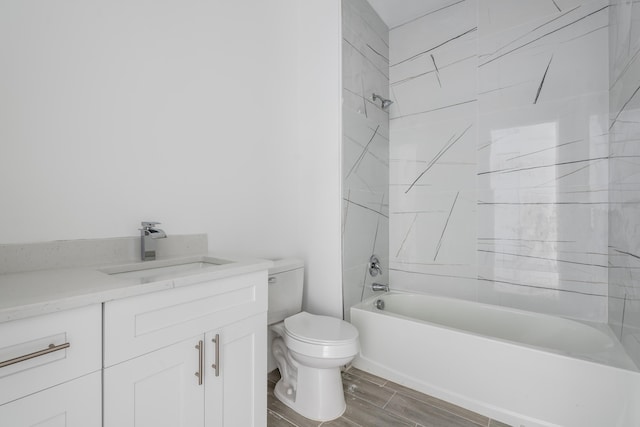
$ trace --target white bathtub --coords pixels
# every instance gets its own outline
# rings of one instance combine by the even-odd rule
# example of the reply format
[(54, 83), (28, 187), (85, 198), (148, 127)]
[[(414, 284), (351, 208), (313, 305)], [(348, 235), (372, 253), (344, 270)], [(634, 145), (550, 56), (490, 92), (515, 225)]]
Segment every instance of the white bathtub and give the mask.
[[(594, 326), (562, 318), (466, 301), (425, 295), (390, 293), (373, 297), (351, 308), (351, 322), (359, 329), (361, 351), (354, 361), (356, 367), (517, 427), (545, 426), (580, 427), (640, 427), (640, 374), (606, 325)], [(376, 300), (382, 300), (385, 306), (382, 311), (375, 307)]]

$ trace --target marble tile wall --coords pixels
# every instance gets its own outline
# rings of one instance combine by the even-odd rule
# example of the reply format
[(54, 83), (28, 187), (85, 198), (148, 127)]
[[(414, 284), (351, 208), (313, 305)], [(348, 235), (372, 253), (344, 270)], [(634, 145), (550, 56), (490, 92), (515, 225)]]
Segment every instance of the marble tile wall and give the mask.
[(390, 111), (390, 285), (396, 289), (429, 292), (470, 299), (477, 298), (476, 248), (477, 230), (476, 183), (477, 103), (477, 0), (441, 2), (433, 11), (390, 30), (390, 94), (395, 102)]
[(390, 30), (390, 93), (393, 100), (390, 119), (390, 281), (393, 288), (436, 293), (525, 309), (600, 321), (607, 319), (608, 153), (609, 72), (608, 67), (608, 0), (526, 0), (515, 2), (492, 0), (453, 0), (439, 2), (433, 11)]
[(640, 366), (640, 240), (638, 236), (640, 228), (640, 0), (611, 0), (609, 16), (609, 61), (610, 113), (609, 122), (610, 154), (609, 265), (609, 323), (637, 365)]
[[(373, 93), (389, 99), (389, 62), (388, 29), (366, 0), (342, 0), (343, 19), (343, 175), (343, 216), (342, 220), (343, 298), (344, 317), (348, 320), (350, 307), (370, 295), (370, 286), (373, 281), (387, 283), (388, 270), (389, 200), (388, 192), (389, 160), (389, 114), (381, 108), (381, 101), (373, 101)], [(368, 261), (373, 253), (379, 256), (384, 273), (374, 279), (368, 273)]]

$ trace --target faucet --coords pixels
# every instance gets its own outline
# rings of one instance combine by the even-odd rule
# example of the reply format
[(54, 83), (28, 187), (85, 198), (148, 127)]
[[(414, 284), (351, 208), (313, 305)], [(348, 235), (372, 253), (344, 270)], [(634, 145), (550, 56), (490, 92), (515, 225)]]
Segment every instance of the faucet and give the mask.
[(140, 224), (142, 225), (141, 232), (141, 255), (142, 261), (155, 260), (156, 258), (156, 239), (166, 238), (167, 236), (164, 231), (154, 227), (160, 224), (159, 222), (148, 222), (144, 221)]
[(389, 292), (390, 289), (388, 284), (372, 283), (372, 285), (371, 286), (373, 291), (380, 291)]
[(370, 257), (368, 267), (369, 274), (373, 277), (375, 277), (382, 274), (382, 270), (380, 264), (379, 259), (375, 254)]

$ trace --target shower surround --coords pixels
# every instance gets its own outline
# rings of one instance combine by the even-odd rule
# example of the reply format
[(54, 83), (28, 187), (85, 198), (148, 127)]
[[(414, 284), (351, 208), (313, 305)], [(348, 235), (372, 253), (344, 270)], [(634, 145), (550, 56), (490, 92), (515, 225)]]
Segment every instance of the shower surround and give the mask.
[(609, 263), (609, 323), (616, 334), (636, 363), (640, 367), (640, 241), (638, 234), (640, 227), (640, 2), (636, 0), (615, 0), (611, 2), (609, 27), (610, 41), (610, 119), (609, 123), (610, 153)]
[[(387, 283), (389, 237), (389, 203), (388, 192), (389, 170), (389, 113), (381, 108), (381, 101), (372, 99), (374, 93), (384, 98), (389, 98), (388, 29), (366, 0), (344, 0), (342, 4), (343, 16), (343, 163), (342, 170), (343, 194), (342, 243), (343, 298), (344, 316), (348, 321), (350, 307), (370, 295), (370, 286), (373, 281)], [(370, 256), (375, 253), (381, 261), (382, 274), (374, 278), (368, 274), (368, 263)]]
[(609, 1), (565, 0), (502, 2), (485, 0), (441, 1), (432, 11), (390, 30), (390, 97), (395, 103), (390, 110), (390, 284), (395, 289), (431, 293), (602, 322), (607, 322), (608, 286), (608, 220), (609, 92), (608, 43)]

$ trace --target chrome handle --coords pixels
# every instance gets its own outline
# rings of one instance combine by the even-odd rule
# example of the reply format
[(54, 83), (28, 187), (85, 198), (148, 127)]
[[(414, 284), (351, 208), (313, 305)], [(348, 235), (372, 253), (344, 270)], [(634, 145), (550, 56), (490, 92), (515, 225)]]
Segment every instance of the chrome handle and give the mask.
[(162, 224), (159, 222), (148, 221), (145, 221), (141, 222), (142, 229), (147, 230), (154, 228), (155, 228), (155, 226)]
[(215, 345), (215, 363), (211, 365), (213, 366), (211, 367), (215, 369), (215, 376), (218, 377), (220, 373), (220, 361), (219, 356), (220, 342), (220, 338), (219, 334), (216, 334), (212, 341)]
[(195, 374), (198, 378), (198, 385), (202, 385), (203, 383), (203, 372), (204, 356), (203, 352), (204, 348), (202, 339), (200, 340), (198, 344), (194, 347), (198, 350), (198, 370)]
[(368, 270), (370, 275), (373, 277), (375, 277), (382, 273), (382, 271), (378, 257), (375, 254), (370, 257), (369, 262), (369, 266)]
[(41, 350), (25, 355), (21, 356), (1, 362), (0, 363), (0, 368), (8, 366), (34, 358), (51, 353), (70, 347), (70, 343), (63, 343), (65, 344), (58, 345), (50, 344), (48, 348)]

